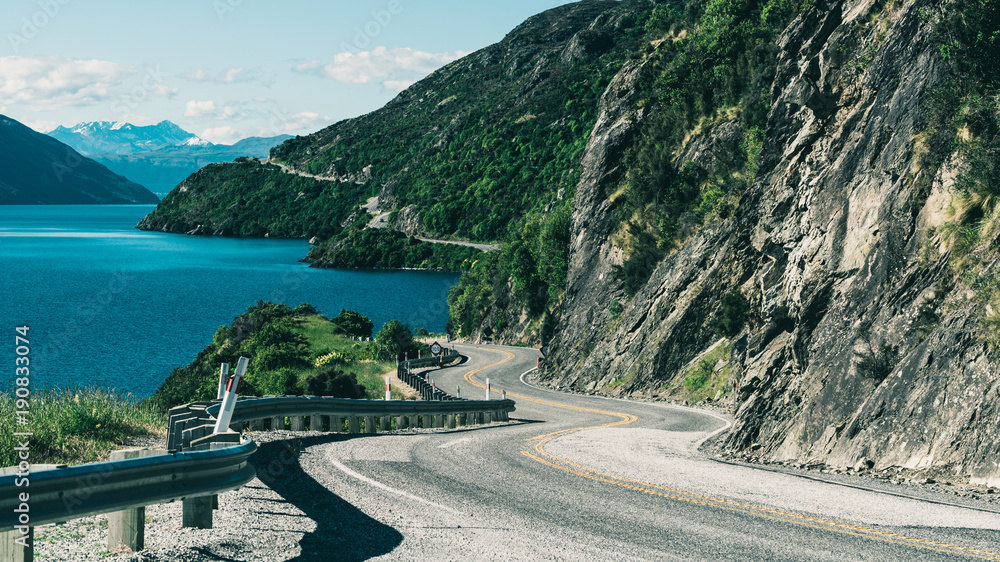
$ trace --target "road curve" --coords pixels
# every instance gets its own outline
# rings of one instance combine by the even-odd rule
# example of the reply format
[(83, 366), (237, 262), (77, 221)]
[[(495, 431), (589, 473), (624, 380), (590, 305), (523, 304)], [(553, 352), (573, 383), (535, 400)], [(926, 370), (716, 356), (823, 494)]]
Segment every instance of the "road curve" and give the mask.
[(463, 559), (508, 560), (924, 560), (1000, 559), (1000, 516), (986, 503), (979, 509), (961, 508), (713, 461), (697, 451), (705, 438), (729, 427), (729, 420), (716, 414), (682, 407), (558, 393), (525, 385), (520, 376), (533, 367), (538, 353), (531, 349), (490, 346), (458, 346), (470, 359), (463, 365), (437, 372), (436, 385), (469, 398), (485, 397), (484, 382), (489, 376), (495, 399), (502, 389), (518, 403), (511, 423), (480, 428), (322, 440), (311, 445), (299, 461), (305, 474), (387, 530), (385, 544), (369, 545), (359, 558), (392, 560)]

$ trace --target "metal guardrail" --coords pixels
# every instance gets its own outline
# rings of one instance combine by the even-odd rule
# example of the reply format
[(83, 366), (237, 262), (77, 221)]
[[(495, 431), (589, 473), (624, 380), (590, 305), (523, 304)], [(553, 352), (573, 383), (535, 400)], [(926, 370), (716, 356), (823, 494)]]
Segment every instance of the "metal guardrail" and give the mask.
[[(184, 452), (118, 461), (88, 464), (30, 473), (28, 487), (16, 487), (17, 474), (0, 476), (0, 531), (10, 531), (20, 525), (18, 507), (26, 503), (31, 527), (67, 521), (72, 519), (170, 501), (211, 495), (239, 488), (253, 479), (257, 473), (247, 459), (258, 449), (254, 441), (246, 439), (237, 445), (207, 450)], [(28, 493), (28, 501), (20, 501), (20, 493)]]
[[(17, 485), (23, 474), (0, 475), (0, 534), (3, 541), (12, 540), (20, 528), (27, 533), (35, 526), (62, 522), (101, 513), (140, 511), (143, 506), (177, 500), (185, 500), (185, 527), (190, 513), (192, 519), (211, 526), (211, 502), (206, 506), (207, 497), (243, 486), (256, 476), (256, 470), (247, 461), (257, 448), (252, 440), (244, 439), (236, 445), (237, 433), (215, 433), (216, 417), (222, 405), (220, 400), (187, 404), (171, 409), (168, 415), (168, 453), (149, 456), (30, 472), (28, 488)], [(280, 397), (246, 398), (235, 403), (230, 423), (259, 425), (263, 419), (272, 419), (272, 430), (279, 419), (283, 429), (285, 417), (292, 419), (292, 429), (305, 429), (305, 418), (310, 417), (312, 429), (321, 429), (326, 416), (331, 431), (341, 431), (345, 419), (350, 433), (360, 432), (360, 420), (365, 420), (365, 432), (374, 433), (378, 424), (384, 432), (392, 427), (392, 418), (396, 417), (396, 429), (419, 427), (446, 427), (506, 420), (515, 407), (513, 400), (471, 401), (452, 396), (436, 388), (421, 374), (412, 372), (413, 367), (441, 365), (461, 357), (455, 350), (446, 350), (447, 354), (401, 362), (397, 371), (399, 378), (420, 392), (425, 401), (352, 400), (327, 397)], [(142, 528), (144, 516), (136, 514), (130, 524), (115, 523), (117, 533), (122, 525)], [(131, 548), (143, 548), (140, 533), (124, 539)], [(4, 556), (12, 552), (3, 546)]]

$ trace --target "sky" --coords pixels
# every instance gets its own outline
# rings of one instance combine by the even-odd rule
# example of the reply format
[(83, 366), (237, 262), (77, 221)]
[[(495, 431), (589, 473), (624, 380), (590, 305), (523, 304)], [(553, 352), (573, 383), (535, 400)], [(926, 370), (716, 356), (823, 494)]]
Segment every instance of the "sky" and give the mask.
[(250, 136), (298, 135), (312, 133), (330, 124), (377, 109), (415, 81), (447, 63), (496, 42), (531, 15), (568, 2), (564, 0), (505, 0), (501, 2), (442, 0), (3, 0), (0, 7), (0, 112), (41, 132), (89, 121), (122, 121), (144, 126), (168, 120), (209, 141), (225, 145)]

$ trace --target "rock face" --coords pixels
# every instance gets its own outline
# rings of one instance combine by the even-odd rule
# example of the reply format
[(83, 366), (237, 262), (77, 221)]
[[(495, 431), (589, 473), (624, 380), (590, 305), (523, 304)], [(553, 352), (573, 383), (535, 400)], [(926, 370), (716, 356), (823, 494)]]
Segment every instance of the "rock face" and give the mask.
[[(717, 340), (710, 328), (723, 294), (736, 288), (751, 301), (750, 321), (734, 347), (737, 370), (736, 424), (724, 447), (765, 460), (811, 462), (839, 466), (904, 467), (959, 480), (1000, 486), (1000, 405), (996, 363), (976, 334), (980, 308), (953, 282), (944, 248), (930, 233), (943, 222), (954, 188), (956, 161), (929, 166), (920, 143), (928, 127), (924, 114), (933, 94), (946, 84), (950, 71), (933, 39), (934, 25), (920, 14), (928, 2), (916, 1), (885, 10), (870, 0), (815, 3), (786, 29), (778, 41), (779, 59), (757, 181), (743, 196), (733, 218), (703, 227), (678, 250), (655, 266), (647, 283), (629, 302), (613, 272), (624, 256), (612, 237), (613, 190), (621, 175), (620, 155), (644, 117), (630, 97), (638, 61), (623, 68), (603, 96), (600, 115), (586, 151), (574, 205), (570, 272), (549, 366), (543, 376), (550, 384), (579, 390), (600, 389), (616, 378), (625, 380), (612, 391), (620, 395), (677, 383), (685, 364)], [(740, 142), (741, 132), (728, 123), (691, 138), (675, 163), (694, 161), (703, 166), (725, 166), (727, 151)], [(848, 54), (862, 48), (873, 54), (865, 65), (847, 64)]]

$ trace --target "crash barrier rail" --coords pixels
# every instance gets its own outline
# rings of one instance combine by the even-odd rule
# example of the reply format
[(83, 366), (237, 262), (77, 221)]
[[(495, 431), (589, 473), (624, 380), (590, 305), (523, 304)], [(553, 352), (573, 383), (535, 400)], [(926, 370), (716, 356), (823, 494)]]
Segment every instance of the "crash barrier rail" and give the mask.
[[(413, 367), (441, 365), (461, 357), (451, 349), (439, 356), (405, 361), (400, 364), (401, 379), (432, 400), (357, 400), (309, 396), (243, 398), (231, 405), (230, 432), (216, 433), (220, 410), (228, 403), (218, 400), (191, 403), (173, 408), (169, 412), (167, 450), (118, 451), (112, 454), (112, 461), (71, 467), (44, 466), (12, 467), (19, 472), (0, 477), (0, 536), (0, 561), (32, 560), (33, 527), (103, 513), (110, 513), (108, 546), (112, 551), (124, 546), (136, 552), (144, 547), (144, 505), (183, 500), (183, 527), (211, 528), (218, 493), (236, 489), (253, 479), (256, 470), (246, 461), (257, 448), (251, 439), (241, 439), (238, 429), (264, 430), (267, 424), (271, 430), (285, 429), (287, 419), (292, 429), (358, 433), (410, 428), (450, 428), (508, 420), (508, 413), (516, 409), (513, 400), (471, 401), (453, 397), (435, 388), (423, 375), (411, 372)], [(30, 478), (30, 488), (22, 488), (21, 478)]]
[(205, 440), (190, 450), (168, 454), (154, 450), (118, 451), (119, 460), (67, 467), (22, 465), (4, 470), (11, 473), (0, 476), (0, 531), (7, 536), (0, 537), (0, 561), (32, 560), (33, 527), (104, 513), (118, 512), (109, 517), (109, 550), (123, 544), (135, 550), (142, 549), (144, 506), (177, 500), (184, 500), (184, 526), (198, 526), (200, 500), (207, 497), (210, 517), (211, 498), (214, 494), (239, 488), (252, 480), (256, 473), (248, 458), (258, 449), (254, 441), (234, 436)]
[(444, 349), (441, 354), (435, 357), (420, 358), (411, 360), (405, 360), (397, 366), (397, 378), (417, 391), (424, 400), (456, 400), (461, 398), (449, 394), (436, 386), (425, 374), (413, 372), (412, 368), (440, 366), (463, 357), (453, 349)]

